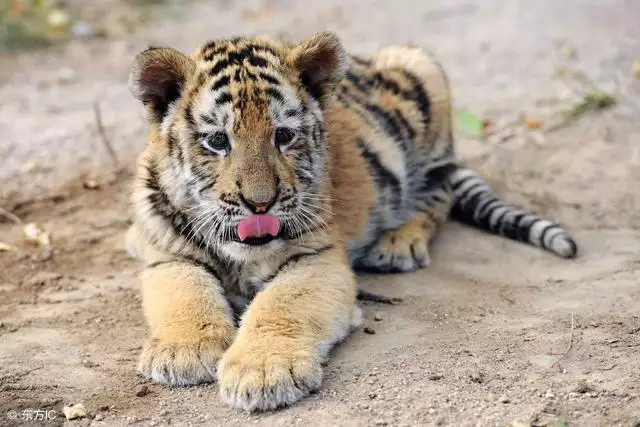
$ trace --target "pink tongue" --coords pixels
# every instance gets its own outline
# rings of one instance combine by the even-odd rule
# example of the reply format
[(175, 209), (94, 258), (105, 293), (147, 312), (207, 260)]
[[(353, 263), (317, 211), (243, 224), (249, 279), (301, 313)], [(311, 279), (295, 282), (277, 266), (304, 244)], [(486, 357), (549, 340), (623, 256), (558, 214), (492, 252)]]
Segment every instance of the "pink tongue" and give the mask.
[(262, 214), (258, 215), (252, 215), (243, 220), (237, 227), (237, 232), (241, 242), (251, 237), (261, 237), (266, 235), (277, 236), (280, 227), (280, 223), (278, 218), (272, 215), (266, 214)]

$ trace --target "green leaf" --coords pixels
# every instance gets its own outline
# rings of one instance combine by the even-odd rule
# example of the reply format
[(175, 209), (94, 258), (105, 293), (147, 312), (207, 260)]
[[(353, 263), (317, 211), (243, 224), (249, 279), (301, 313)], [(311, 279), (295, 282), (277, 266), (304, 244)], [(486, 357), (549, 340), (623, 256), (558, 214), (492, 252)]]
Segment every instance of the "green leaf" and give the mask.
[(565, 420), (564, 416), (560, 416), (558, 420), (555, 422), (555, 426), (553, 427), (567, 427), (567, 424)]
[(485, 134), (484, 125), (483, 121), (471, 112), (468, 110), (463, 109), (461, 110), (455, 110), (456, 117), (455, 122), (458, 129), (462, 132), (470, 136), (478, 138), (484, 138)]

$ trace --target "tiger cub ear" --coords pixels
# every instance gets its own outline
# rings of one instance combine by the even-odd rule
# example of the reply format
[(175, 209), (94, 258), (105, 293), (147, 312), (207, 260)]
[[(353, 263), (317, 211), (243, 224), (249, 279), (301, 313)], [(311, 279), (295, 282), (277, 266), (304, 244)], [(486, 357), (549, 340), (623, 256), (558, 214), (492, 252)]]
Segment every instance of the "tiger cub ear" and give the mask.
[(154, 124), (160, 124), (167, 113), (170, 105), (180, 97), (189, 77), (194, 73), (196, 67), (194, 60), (178, 51), (170, 48), (158, 48), (152, 47), (136, 55), (129, 77), (129, 88), (134, 97), (141, 101), (147, 108), (149, 112), (149, 121)]
[(347, 66), (347, 55), (339, 38), (333, 32), (320, 32), (292, 48), (288, 56), (288, 61), (299, 73), (302, 83), (311, 95), (320, 102), (322, 108), (326, 108), (335, 87), (345, 75)]

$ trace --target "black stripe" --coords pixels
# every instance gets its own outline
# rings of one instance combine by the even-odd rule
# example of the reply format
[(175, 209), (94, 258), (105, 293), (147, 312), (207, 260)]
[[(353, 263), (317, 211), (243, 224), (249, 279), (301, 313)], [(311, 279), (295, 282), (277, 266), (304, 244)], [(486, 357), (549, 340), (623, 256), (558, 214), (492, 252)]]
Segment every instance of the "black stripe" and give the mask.
[(362, 75), (356, 75), (349, 70), (346, 75), (347, 80), (353, 84), (358, 90), (364, 93), (368, 93), (378, 88), (392, 92), (393, 94), (402, 98), (414, 101), (417, 105), (418, 110), (422, 113), (422, 121), (426, 130), (430, 120), (430, 102), (426, 91), (423, 84), (418, 77), (405, 70), (403, 74), (412, 84), (412, 88), (408, 90), (401, 88), (397, 81), (386, 77), (379, 71), (373, 74), (372, 78)]
[(188, 124), (191, 128), (190, 130), (193, 131), (196, 127), (196, 122), (193, 115), (192, 107), (190, 105), (185, 108), (185, 118)]
[(469, 176), (462, 178), (458, 178), (457, 182), (455, 175), (452, 180), (452, 189), (454, 193), (464, 184), (468, 181), (470, 180), (474, 180), (476, 179), (481, 180), (479, 177), (475, 176)]
[(152, 190), (147, 199), (153, 211), (167, 222), (174, 230), (178, 234), (182, 236), (193, 236), (194, 243), (198, 246), (204, 245), (206, 247), (208, 246), (200, 235), (195, 233), (190, 223), (189, 217), (183, 212), (173, 206), (167, 195), (161, 185), (159, 179), (159, 175), (152, 164), (146, 167), (148, 174), (145, 183), (148, 189)]
[(294, 109), (288, 109), (284, 112), (284, 116), (288, 118), (294, 117), (302, 115), (302, 113), (300, 110)]
[[(461, 203), (465, 205), (469, 205), (469, 203), (466, 199), (471, 191), (476, 189), (479, 187), (485, 186), (485, 182), (480, 181), (474, 184), (473, 184), (468, 188), (461, 194), (460, 195), (456, 195), (456, 197), (460, 202)], [(482, 191), (481, 191), (477, 194), (481, 194), (484, 192)]]
[(280, 91), (275, 88), (271, 87), (267, 89), (267, 91), (268, 95), (272, 96), (270, 97), (281, 103), (284, 103), (284, 98)]
[(409, 143), (415, 136), (415, 131), (411, 125), (405, 117), (400, 111), (397, 107), (393, 112), (394, 117), (401, 127), (405, 129), (406, 135), (403, 135)]
[(204, 45), (203, 52), (203, 59), (206, 61), (212, 61), (215, 56), (226, 53), (229, 47), (228, 45), (223, 43), (219, 46), (216, 46), (217, 42), (211, 41)]
[(215, 101), (217, 107), (218, 106), (219, 106), (226, 103), (230, 103), (232, 101), (232, 97), (231, 96), (228, 92), (224, 92), (224, 93), (217, 97)]
[(218, 123), (217, 117), (213, 116), (210, 116), (206, 114), (200, 114), (199, 117), (200, 121), (206, 123), (206, 124), (210, 124), (217, 125)]
[(314, 251), (310, 253), (298, 253), (293, 255), (288, 258), (271, 274), (262, 280), (263, 283), (268, 283), (275, 279), (282, 271), (284, 269), (292, 264), (297, 262), (306, 257), (318, 255), (331, 249), (335, 246), (331, 245), (328, 245)]
[(178, 145), (178, 141), (177, 140), (173, 134), (172, 129), (170, 129), (169, 132), (167, 140), (169, 153), (169, 156), (172, 157), (175, 149), (176, 149)]
[(431, 119), (431, 113), (430, 111), (431, 107), (429, 98), (423, 84), (417, 76), (405, 70), (403, 72), (406, 78), (412, 82), (413, 86), (411, 93), (411, 97), (417, 105), (423, 116), (423, 120), (424, 130), (428, 129), (428, 126)]
[[(383, 129), (389, 137), (400, 144), (403, 151), (406, 152), (410, 149), (411, 139), (415, 136), (415, 132), (401, 112), (397, 109), (389, 111), (374, 103), (368, 102), (362, 95), (344, 88), (344, 94), (358, 104), (365, 108), (381, 124)], [(368, 89), (361, 87), (356, 88), (364, 93)], [(357, 82), (357, 77), (352, 74), (350, 76)]]
[(397, 177), (393, 173), (383, 166), (379, 159), (378, 155), (369, 150), (366, 144), (362, 139), (358, 138), (357, 143), (363, 157), (367, 162), (371, 171), (374, 176), (375, 180), (379, 187), (383, 188), (389, 185), (393, 187), (397, 190), (396, 194), (400, 197), (400, 183)]
[(540, 246), (544, 247), (548, 247), (547, 246), (545, 243), (545, 238), (548, 232), (553, 229), (558, 227), (555, 226), (555, 224), (551, 224), (546, 227), (540, 237)]
[(172, 259), (170, 260), (163, 260), (154, 262), (146, 265), (145, 268), (150, 269), (154, 268), (161, 265), (165, 265), (165, 264), (178, 262), (178, 260)]
[(253, 56), (249, 57), (249, 63), (254, 66), (264, 68), (268, 67), (269, 64), (267, 60), (263, 58), (256, 56)]
[(230, 82), (230, 76), (226, 75), (215, 81), (210, 90), (214, 92), (224, 86), (228, 85)]
[(263, 72), (258, 73), (258, 77), (267, 82), (274, 85), (280, 85), (280, 81), (276, 78), (270, 75)]
[(210, 71), (210, 75), (216, 75), (226, 68), (230, 65), (228, 58), (224, 58), (215, 63), (215, 64)]
[(185, 258), (178, 259), (164, 260), (158, 261), (148, 264), (145, 268), (149, 269), (164, 265), (171, 263), (175, 263), (190, 264), (196, 267), (204, 269), (210, 275), (220, 282), (222, 282), (221, 276), (218, 271), (216, 271), (214, 267), (207, 263), (205, 263), (188, 256), (183, 257)]
[(513, 211), (508, 206), (503, 213), (496, 219), (496, 223), (494, 229), (491, 230), (492, 232), (502, 234), (505, 223), (504, 222), (504, 217)]
[(515, 240), (523, 241), (524, 240), (528, 240), (529, 232), (529, 228), (525, 227), (520, 224), (524, 218), (529, 214), (523, 212), (515, 216), (512, 227), (509, 231), (509, 236)]
[(210, 182), (202, 187), (200, 188), (198, 192), (201, 193), (207, 190), (208, 190), (214, 186), (216, 182), (216, 180), (212, 180), (214, 181)]
[(231, 65), (241, 65), (246, 59), (253, 65), (258, 66), (263, 68), (268, 66), (268, 62), (265, 58), (257, 57), (255, 54), (259, 52), (267, 52), (274, 56), (278, 57), (273, 49), (263, 46), (249, 45), (239, 50), (228, 52), (226, 57), (219, 60), (213, 67), (210, 72), (212, 76)]
[(482, 202), (476, 207), (477, 211), (480, 215), (484, 215), (487, 210), (489, 209), (493, 209), (493, 204), (500, 204), (503, 202), (502, 201), (492, 196), (486, 198), (486, 200)]

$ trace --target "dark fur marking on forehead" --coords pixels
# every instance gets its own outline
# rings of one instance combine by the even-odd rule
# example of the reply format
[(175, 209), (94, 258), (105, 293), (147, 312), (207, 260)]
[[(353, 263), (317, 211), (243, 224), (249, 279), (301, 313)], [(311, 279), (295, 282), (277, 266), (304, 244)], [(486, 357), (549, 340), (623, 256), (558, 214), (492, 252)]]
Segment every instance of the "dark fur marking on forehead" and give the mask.
[(284, 112), (284, 116), (288, 118), (299, 116), (303, 115), (302, 114), (302, 110), (300, 109), (288, 109)]
[(212, 93), (213, 92), (229, 84), (230, 82), (230, 76), (226, 75), (225, 75), (214, 82), (210, 89)]
[(249, 63), (254, 66), (264, 68), (268, 67), (269, 63), (267, 60), (261, 57), (255, 56), (251, 56), (249, 59)]
[(230, 64), (229, 60), (227, 58), (223, 59), (222, 59), (215, 63), (215, 64), (210, 71), (210, 75), (214, 76), (220, 73), (223, 69), (227, 68)]
[(228, 51), (227, 56), (218, 60), (214, 65), (210, 71), (210, 75), (215, 75), (232, 65), (242, 65), (246, 59), (251, 65), (258, 67), (263, 68), (268, 67), (270, 61), (265, 58), (256, 55), (257, 53), (266, 52), (272, 55), (276, 58), (279, 58), (275, 51), (267, 47), (254, 45), (248, 45), (240, 50)]

